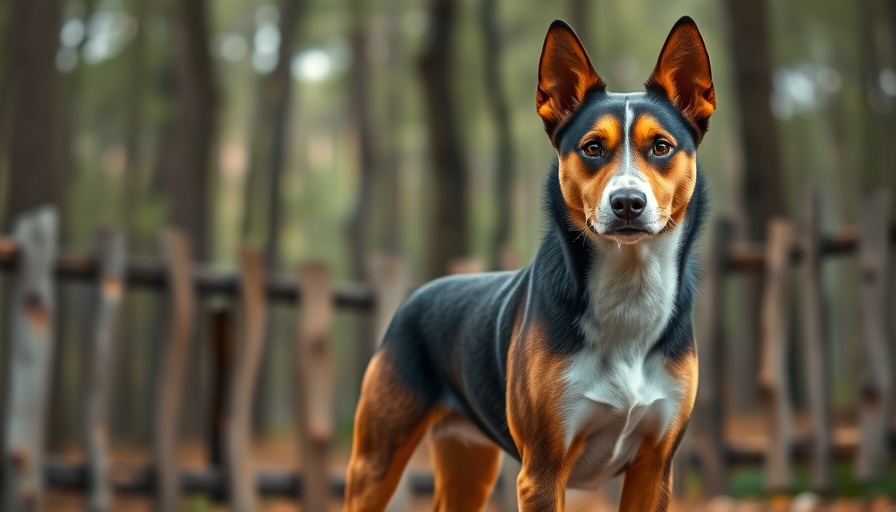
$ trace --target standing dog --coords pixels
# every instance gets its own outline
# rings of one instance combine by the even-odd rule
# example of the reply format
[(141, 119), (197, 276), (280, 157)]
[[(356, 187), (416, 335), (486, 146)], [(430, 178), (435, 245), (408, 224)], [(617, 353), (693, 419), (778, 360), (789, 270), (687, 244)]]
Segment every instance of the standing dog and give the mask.
[(399, 309), (366, 373), (357, 413), (345, 501), (345, 511), (383, 511), (409, 457), (423, 435), (430, 429), (435, 481), (435, 510), (465, 512), (483, 509), (498, 474), (501, 449), (520, 459), (523, 466), (517, 483), (520, 511), (563, 511), (566, 487), (591, 488), (620, 473), (626, 473), (620, 509), (627, 512), (666, 511), (670, 492), (672, 459), (690, 417), (697, 387), (697, 359), (690, 316), (698, 276), (695, 246), (706, 208), (706, 190), (695, 156), (716, 105), (709, 60), (701, 35), (692, 19), (684, 16), (671, 30), (643, 93), (609, 93), (571, 28), (557, 20), (549, 28), (540, 60), (536, 106), (558, 157), (546, 180), (544, 200), (550, 226), (532, 262), (520, 271), (445, 277), (418, 289)]

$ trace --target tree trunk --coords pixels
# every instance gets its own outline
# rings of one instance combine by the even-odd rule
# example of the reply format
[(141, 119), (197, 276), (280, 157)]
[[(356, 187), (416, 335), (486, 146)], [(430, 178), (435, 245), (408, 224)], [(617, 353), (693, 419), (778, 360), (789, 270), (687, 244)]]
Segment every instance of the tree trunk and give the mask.
[[(738, 0), (725, 0), (725, 9), (734, 76), (735, 101), (738, 109), (741, 145), (743, 149), (742, 188), (744, 195), (743, 204), (751, 205), (742, 217), (747, 225), (740, 237), (752, 240), (762, 240), (771, 217), (785, 214), (784, 189), (780, 184), (784, 177), (777, 122), (772, 113), (770, 103), (773, 66), (767, 21), (766, 0), (745, 3)], [(747, 277), (743, 282), (740, 322), (737, 328), (739, 336), (732, 339), (733, 345), (729, 352), (738, 363), (732, 366), (732, 374), (735, 405), (750, 409), (756, 405), (753, 383), (758, 366), (758, 346), (759, 334), (756, 323), (748, 320), (759, 318), (759, 297), (760, 281), (754, 277)]]
[(9, 89), (6, 96), (9, 133), (6, 152), (9, 165), (5, 211), (7, 225), (22, 211), (47, 202), (63, 209), (65, 185), (60, 143), (61, 124), (58, 112), (60, 83), (55, 64), (61, 21), (61, 2), (57, 0), (34, 1), (30, 0), (13, 0), (9, 14), (7, 77)]
[(594, 62), (596, 56), (595, 51), (597, 50), (593, 46), (595, 39), (592, 34), (593, 28), (590, 17), (591, 11), (591, 4), (589, 0), (570, 0), (569, 11), (570, 19), (573, 27), (577, 35)]
[(388, 253), (394, 255), (401, 251), (402, 241), (402, 183), (401, 178), (402, 156), (402, 141), (400, 127), (403, 121), (404, 98), (406, 83), (404, 76), (406, 59), (401, 22), (403, 7), (401, 0), (392, 0), (388, 7), (387, 35), (389, 52), (386, 65), (388, 79), (385, 121), (387, 126), (392, 127), (383, 134), (380, 143), (385, 153), (380, 157), (382, 164), (379, 174), (379, 202), (384, 210), (381, 248)]
[(785, 214), (783, 188), (780, 184), (784, 176), (780, 153), (777, 122), (772, 113), (770, 105), (771, 91), (772, 62), (765, 0), (746, 2), (738, 0), (725, 0), (729, 39), (733, 61), (735, 102), (738, 108), (741, 142), (744, 158), (743, 176), (745, 203), (751, 205), (746, 215), (747, 225), (747, 238), (760, 241), (764, 235), (768, 221), (775, 215)]
[[(504, 269), (511, 243), (513, 212), (511, 201), (512, 194), (514, 166), (514, 152), (509, 109), (505, 91), (501, 66), (501, 40), (499, 23), (497, 19), (496, 0), (482, 0), (480, 16), (484, 47), (483, 54), (486, 101), (495, 126), (497, 137), (497, 148), (495, 178), (495, 198), (496, 218), (489, 256), (491, 269)], [(576, 4), (585, 3), (577, 0)]]
[(175, 110), (171, 151), (166, 154), (166, 186), (171, 198), (169, 215), (171, 223), (188, 234), (198, 260), (206, 260), (211, 253), (211, 226), (209, 220), (212, 213), (211, 205), (213, 177), (212, 166), (215, 134), (217, 95), (208, 43), (209, 38), (207, 0), (181, 0), (178, 5), (178, 22), (176, 30), (175, 69)]
[[(379, 176), (379, 163), (373, 134), (370, 73), (367, 51), (369, 36), (366, 24), (368, 19), (368, 0), (351, 0), (352, 21), (351, 46), (354, 57), (350, 75), (349, 100), (358, 143), (358, 170), (360, 177), (354, 208), (344, 227), (347, 248), (349, 252), (351, 278), (360, 281), (368, 281), (369, 241), (371, 226), (371, 208), (374, 180)], [(360, 379), (372, 354), (375, 341), (372, 315), (365, 313), (358, 316), (355, 322), (356, 337), (354, 350), (353, 389), (360, 389)], [(387, 202), (396, 202), (399, 198), (393, 197)]]
[[(268, 190), (264, 250), (265, 267), (272, 271), (278, 268), (280, 261), (280, 235), (282, 224), (282, 179), (283, 169), (286, 164), (286, 142), (289, 134), (293, 95), (290, 67), (297, 40), (298, 24), (306, 4), (305, 0), (284, 0), (280, 9), (280, 42), (277, 65), (269, 78), (263, 86), (265, 93), (259, 104), (258, 120), (262, 127), (256, 140), (253, 158), (257, 159), (253, 164), (250, 186), (256, 187), (256, 191), (262, 190), (263, 176), (259, 173), (266, 169)], [(267, 420), (271, 403), (269, 390), (271, 385), (270, 379), (266, 378), (271, 372), (271, 350), (275, 350), (276, 344), (268, 342), (264, 344), (262, 360), (262, 377), (259, 383), (258, 399), (253, 403), (253, 422), (257, 428), (264, 428)], [(247, 209), (244, 213), (244, 227), (247, 235), (251, 229), (252, 204), (247, 203)], [(278, 330), (273, 328), (267, 328), (267, 337)], [(247, 198), (252, 199), (252, 190), (247, 190)], [(268, 324), (274, 322), (273, 316), (269, 313)]]
[(286, 158), (285, 150), (292, 104), (292, 85), (290, 73), (290, 65), (295, 46), (299, 18), (304, 10), (305, 0), (284, 0), (280, 15), (280, 27), (281, 41), (278, 53), (278, 62), (271, 79), (272, 102), (274, 107), (273, 124), (273, 136), (271, 140), (267, 232), (265, 250), (265, 260), (269, 269), (277, 269), (279, 254), (282, 205), (282, 173)]
[(893, 115), (887, 112), (892, 109), (890, 98), (886, 97), (880, 86), (879, 75), (882, 65), (881, 51), (875, 36), (880, 26), (879, 21), (887, 17), (884, 12), (879, 12), (879, 3), (871, 0), (862, 0), (856, 9), (858, 26), (857, 31), (859, 39), (858, 54), (855, 58), (861, 82), (862, 107), (859, 121), (865, 129), (861, 138), (862, 144), (859, 151), (860, 181), (859, 197), (854, 199), (865, 203), (860, 198), (870, 194), (881, 187), (892, 185), (894, 172), (893, 159), (896, 154), (893, 149)]
[[(125, 135), (126, 164), (122, 184), (121, 221), (126, 231), (130, 252), (141, 253), (149, 249), (139, 235), (135, 223), (136, 212), (141, 190), (141, 148), (140, 141), (143, 124), (143, 110), (146, 52), (146, 28), (147, 0), (134, 0), (133, 8), (136, 26), (136, 31), (130, 52), (129, 87), (130, 95), (128, 99)], [(143, 328), (147, 328), (146, 315), (138, 312), (135, 296), (125, 294), (121, 324), (121, 338), (129, 341), (113, 354), (117, 368), (127, 370), (118, 372), (117, 385), (111, 396), (114, 404), (111, 422), (114, 430), (132, 435), (136, 419), (129, 409), (139, 400), (138, 387), (133, 376), (140, 359), (138, 346), (141, 339), (137, 333)]]
[(451, 260), (468, 255), (469, 245), (468, 222), (468, 177), (466, 157), (458, 131), (453, 90), (455, 75), (452, 64), (453, 33), (456, 20), (456, 0), (431, 0), (428, 41), (420, 58), (420, 69), (427, 115), (429, 141), (432, 163), (433, 216), (428, 229), (427, 277), (432, 278), (446, 274)]

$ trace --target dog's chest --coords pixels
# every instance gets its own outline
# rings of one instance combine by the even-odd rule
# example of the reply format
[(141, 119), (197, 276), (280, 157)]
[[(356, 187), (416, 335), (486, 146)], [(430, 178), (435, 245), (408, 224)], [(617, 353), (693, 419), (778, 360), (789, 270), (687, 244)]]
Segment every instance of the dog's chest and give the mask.
[(680, 385), (667, 374), (663, 354), (650, 351), (672, 315), (677, 285), (677, 234), (669, 233), (635, 254), (633, 247), (607, 247), (589, 275), (589, 311), (581, 321), (581, 329), (585, 339), (585, 348), (572, 358), (566, 374), (565, 423), (569, 446), (576, 440), (584, 442), (584, 448), (576, 463), (569, 482), (571, 486), (590, 488), (615, 475), (630, 461), (644, 438), (658, 439), (666, 429), (673, 414)]

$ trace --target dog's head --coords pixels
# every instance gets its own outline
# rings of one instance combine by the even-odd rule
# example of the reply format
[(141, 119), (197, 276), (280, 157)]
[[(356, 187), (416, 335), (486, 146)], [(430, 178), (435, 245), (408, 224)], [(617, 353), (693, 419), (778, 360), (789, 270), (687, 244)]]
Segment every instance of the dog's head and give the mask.
[(561, 21), (555, 21), (548, 30), (540, 60), (536, 106), (559, 157), (559, 180), (571, 223), (594, 236), (622, 243), (634, 243), (670, 229), (682, 221), (696, 184), (696, 150), (708, 128), (709, 119), (716, 106), (709, 59), (702, 37), (692, 19), (684, 16), (675, 24), (662, 48), (655, 69), (645, 84), (646, 92), (623, 94), (607, 92), (605, 83), (595, 71), (582, 45), (570, 27)]

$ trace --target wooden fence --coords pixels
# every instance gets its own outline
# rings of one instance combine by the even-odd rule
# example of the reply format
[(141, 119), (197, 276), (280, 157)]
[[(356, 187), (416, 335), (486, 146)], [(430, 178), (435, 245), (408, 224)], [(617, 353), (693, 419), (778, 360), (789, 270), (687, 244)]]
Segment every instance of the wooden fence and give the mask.
[[(826, 237), (821, 230), (821, 202), (817, 188), (808, 192), (800, 229), (784, 219), (770, 221), (765, 247), (732, 243), (733, 225), (724, 219), (714, 226), (713, 245), (709, 248), (698, 332), (700, 356), (700, 384), (692, 427), (675, 464), (681, 469), (697, 467), (705, 493), (713, 496), (728, 492), (729, 472), (733, 466), (763, 465), (767, 491), (784, 493), (794, 488), (795, 464), (809, 463), (812, 490), (826, 494), (834, 488), (834, 461), (853, 462), (857, 480), (871, 481), (886, 476), (896, 449), (896, 432), (891, 428), (894, 372), (890, 366), (894, 349), (889, 323), (894, 308), (886, 293), (890, 263), (889, 247), (896, 242), (896, 225), (891, 223), (890, 195), (880, 190), (863, 209), (859, 227), (846, 227)], [(767, 441), (763, 446), (750, 445), (726, 438), (724, 422), (727, 414), (723, 392), (726, 386), (726, 361), (724, 331), (726, 309), (724, 299), (725, 277), (737, 274), (762, 275), (760, 319), (760, 367), (756, 382), (766, 424)], [(826, 258), (858, 253), (859, 273), (856, 277), (860, 290), (856, 313), (861, 312), (862, 380), (856, 402), (859, 406), (859, 435), (848, 439), (835, 435), (832, 407), (831, 348), (834, 342), (848, 343), (854, 340), (830, 340), (827, 327), (829, 306), (823, 292), (822, 263)], [(795, 435), (790, 369), (801, 364), (806, 375), (807, 409), (811, 429), (807, 437)], [(791, 322), (802, 321), (801, 361), (791, 361)], [(798, 267), (802, 267), (801, 290), (791, 290), (791, 278)], [(794, 299), (799, 299), (802, 316), (790, 312)]]
[[(372, 282), (334, 284), (325, 265), (316, 261), (299, 266), (295, 275), (268, 275), (258, 252), (247, 245), (239, 248), (240, 269), (229, 271), (192, 263), (189, 241), (177, 230), (161, 234), (161, 260), (126, 258), (124, 234), (111, 229), (100, 232), (94, 255), (76, 255), (57, 251), (58, 217), (49, 207), (19, 217), (11, 237), (0, 237), (0, 269), (12, 274), (9, 323), (8, 378), (3, 447), (3, 511), (40, 510), (46, 487), (83, 490), (90, 510), (109, 510), (113, 493), (153, 495), (157, 510), (175, 510), (183, 494), (202, 493), (227, 503), (236, 511), (254, 510), (259, 496), (296, 497), (310, 511), (325, 510), (327, 500), (343, 495), (345, 477), (328, 473), (328, 459), (333, 437), (333, 395), (335, 375), (329, 328), (335, 307), (374, 314), (379, 334), (409, 289), (404, 265), (392, 258), (376, 259)], [(814, 488), (823, 491), (831, 488), (833, 459), (854, 458), (860, 478), (872, 478), (884, 472), (896, 448), (896, 437), (889, 427), (892, 403), (892, 383), (886, 313), (893, 309), (885, 300), (890, 244), (896, 241), (896, 228), (890, 226), (889, 195), (880, 194), (867, 206), (861, 229), (847, 228), (825, 237), (820, 231), (818, 194), (808, 198), (804, 226), (798, 231), (783, 219), (771, 222), (765, 247), (732, 244), (730, 222), (717, 223), (709, 253), (700, 326), (701, 383), (693, 426), (676, 465), (699, 470), (705, 490), (712, 495), (726, 492), (728, 470), (735, 465), (765, 465), (768, 489), (781, 490), (792, 487), (795, 461), (811, 461)], [(117, 341), (113, 335), (126, 287), (147, 287), (166, 294), (169, 320), (162, 342), (162, 362), (154, 379), (158, 387), (153, 412), (153, 460), (150, 466), (126, 469), (110, 467), (108, 449), (108, 372)], [(86, 421), (85, 462), (79, 465), (44, 459), (42, 447), (54, 347), (54, 284), (57, 279), (96, 282), (87, 400), (84, 404)], [(270, 305), (274, 301), (295, 305), (298, 315), (295, 368), (302, 473), (255, 471), (250, 455), (251, 407)], [(724, 430), (724, 283), (726, 276), (744, 272), (763, 274), (761, 371), (757, 378), (768, 420), (768, 446), (745, 446), (726, 438)], [(820, 271), (822, 258), (855, 252), (859, 254), (865, 376), (861, 396), (861, 435), (858, 443), (835, 443), (831, 408), (830, 357), (825, 340), (825, 307)], [(218, 308), (207, 320), (213, 348), (213, 419), (208, 437), (211, 446), (209, 470), (185, 470), (177, 466), (175, 449), (189, 350), (198, 318), (197, 299), (211, 295), (229, 296), (238, 302), (238, 308)], [(797, 264), (803, 266), (802, 304), (812, 437), (797, 438), (792, 427), (793, 408), (788, 387), (790, 300), (789, 275)], [(399, 495), (432, 493), (432, 475), (412, 473), (404, 478)], [(507, 465), (498, 487), (503, 510), (514, 509), (513, 474), (519, 466)]]

